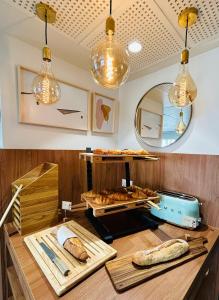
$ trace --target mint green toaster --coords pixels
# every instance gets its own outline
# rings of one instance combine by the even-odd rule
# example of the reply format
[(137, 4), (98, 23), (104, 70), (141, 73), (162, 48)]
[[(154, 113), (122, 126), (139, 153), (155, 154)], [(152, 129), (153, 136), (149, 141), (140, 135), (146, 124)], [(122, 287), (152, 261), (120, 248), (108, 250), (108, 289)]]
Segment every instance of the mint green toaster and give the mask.
[(195, 229), (199, 225), (201, 221), (200, 214), (200, 204), (197, 198), (192, 196), (180, 193), (167, 191), (159, 191), (157, 192), (160, 197), (160, 201), (158, 204), (160, 208), (159, 210), (154, 207), (150, 209), (150, 213), (155, 216), (170, 223), (184, 228)]

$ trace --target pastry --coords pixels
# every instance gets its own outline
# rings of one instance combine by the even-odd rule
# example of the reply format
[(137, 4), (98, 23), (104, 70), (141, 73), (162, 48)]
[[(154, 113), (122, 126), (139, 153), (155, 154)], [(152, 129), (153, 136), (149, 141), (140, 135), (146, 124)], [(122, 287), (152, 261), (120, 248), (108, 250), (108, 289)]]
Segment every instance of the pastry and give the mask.
[(127, 150), (122, 150), (122, 154), (129, 155), (135, 155), (135, 151), (130, 149), (125, 149)]
[(106, 196), (111, 194), (112, 192), (108, 190), (105, 190), (101, 191), (100, 195), (105, 195)]
[(134, 254), (132, 258), (132, 262), (140, 266), (148, 266), (171, 260), (181, 256), (189, 250), (189, 245), (186, 241), (179, 239), (172, 239), (152, 249), (139, 251)]
[(89, 191), (84, 193), (83, 192), (83, 196), (89, 198), (93, 198), (99, 195), (92, 190)]
[(89, 257), (88, 254), (81, 241), (78, 237), (73, 237), (66, 240), (63, 246), (64, 248), (65, 249), (76, 258), (80, 260), (81, 261), (86, 261), (88, 258)]
[(130, 200), (130, 195), (129, 197), (128, 193), (123, 193), (118, 192), (111, 194), (108, 196), (109, 198), (114, 200), (117, 201), (126, 201)]
[(99, 148), (93, 150), (93, 154), (104, 155), (108, 153), (108, 150)]
[(142, 191), (142, 188), (138, 186), (134, 185), (131, 186), (126, 188), (130, 191), (133, 192), (139, 191)]
[(137, 155), (147, 155), (150, 153), (148, 151), (144, 150), (136, 150), (135, 153)]
[(136, 191), (131, 194), (131, 197), (135, 199), (146, 199), (147, 197), (147, 195), (140, 190), (138, 191)]
[(108, 154), (111, 155), (109, 154), (114, 155), (121, 155), (122, 153), (122, 151), (120, 150), (108, 150)]
[(109, 205), (114, 203), (113, 199), (111, 198), (109, 198), (109, 196), (100, 195), (92, 199), (92, 202), (98, 205)]
[(144, 188), (142, 191), (149, 197), (156, 197), (157, 195), (157, 193), (148, 188)]

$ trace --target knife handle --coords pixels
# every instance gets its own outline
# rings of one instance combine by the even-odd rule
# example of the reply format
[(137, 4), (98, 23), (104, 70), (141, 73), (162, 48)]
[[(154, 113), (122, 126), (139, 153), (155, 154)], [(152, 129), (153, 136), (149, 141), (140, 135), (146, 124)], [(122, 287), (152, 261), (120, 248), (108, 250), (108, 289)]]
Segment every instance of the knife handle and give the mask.
[(62, 275), (67, 276), (70, 270), (69, 269), (63, 261), (57, 257), (56, 256), (53, 260), (53, 262), (57, 267), (62, 274)]

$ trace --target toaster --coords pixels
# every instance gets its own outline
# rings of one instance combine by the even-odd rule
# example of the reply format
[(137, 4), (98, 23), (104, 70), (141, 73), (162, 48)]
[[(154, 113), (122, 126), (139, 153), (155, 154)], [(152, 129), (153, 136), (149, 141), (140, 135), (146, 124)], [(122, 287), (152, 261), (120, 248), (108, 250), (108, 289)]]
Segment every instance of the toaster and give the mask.
[(150, 209), (150, 213), (154, 216), (175, 225), (182, 227), (191, 229), (195, 229), (199, 225), (201, 221), (200, 214), (200, 204), (197, 198), (192, 196), (181, 193), (166, 191), (157, 191), (160, 198), (160, 202), (158, 203), (160, 210), (154, 207)]

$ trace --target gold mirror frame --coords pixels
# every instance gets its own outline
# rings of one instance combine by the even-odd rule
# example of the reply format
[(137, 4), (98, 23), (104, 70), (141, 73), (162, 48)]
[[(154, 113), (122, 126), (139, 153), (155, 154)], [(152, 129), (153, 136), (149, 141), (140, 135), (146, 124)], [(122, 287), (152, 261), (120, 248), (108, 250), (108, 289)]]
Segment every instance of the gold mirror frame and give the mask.
[[(168, 82), (163, 82), (152, 87), (143, 95), (137, 105), (135, 112), (134, 124), (135, 132), (136, 136), (138, 140), (139, 141), (145, 145), (151, 148), (158, 149), (162, 149), (167, 148), (175, 144), (184, 136), (188, 129), (190, 125), (192, 117), (193, 111), (193, 110), (192, 106), (188, 107), (190, 108), (190, 115), (187, 126), (184, 132), (176, 139), (171, 143), (167, 145), (163, 146), (157, 146), (151, 145), (151, 144), (146, 142), (146, 139), (142, 138), (138, 129), (139, 122), (138, 117), (138, 111), (141, 103), (145, 96), (151, 92), (154, 89), (160, 86), (165, 85), (171, 85), (174, 83)], [(180, 109), (179, 112), (180, 114)]]

